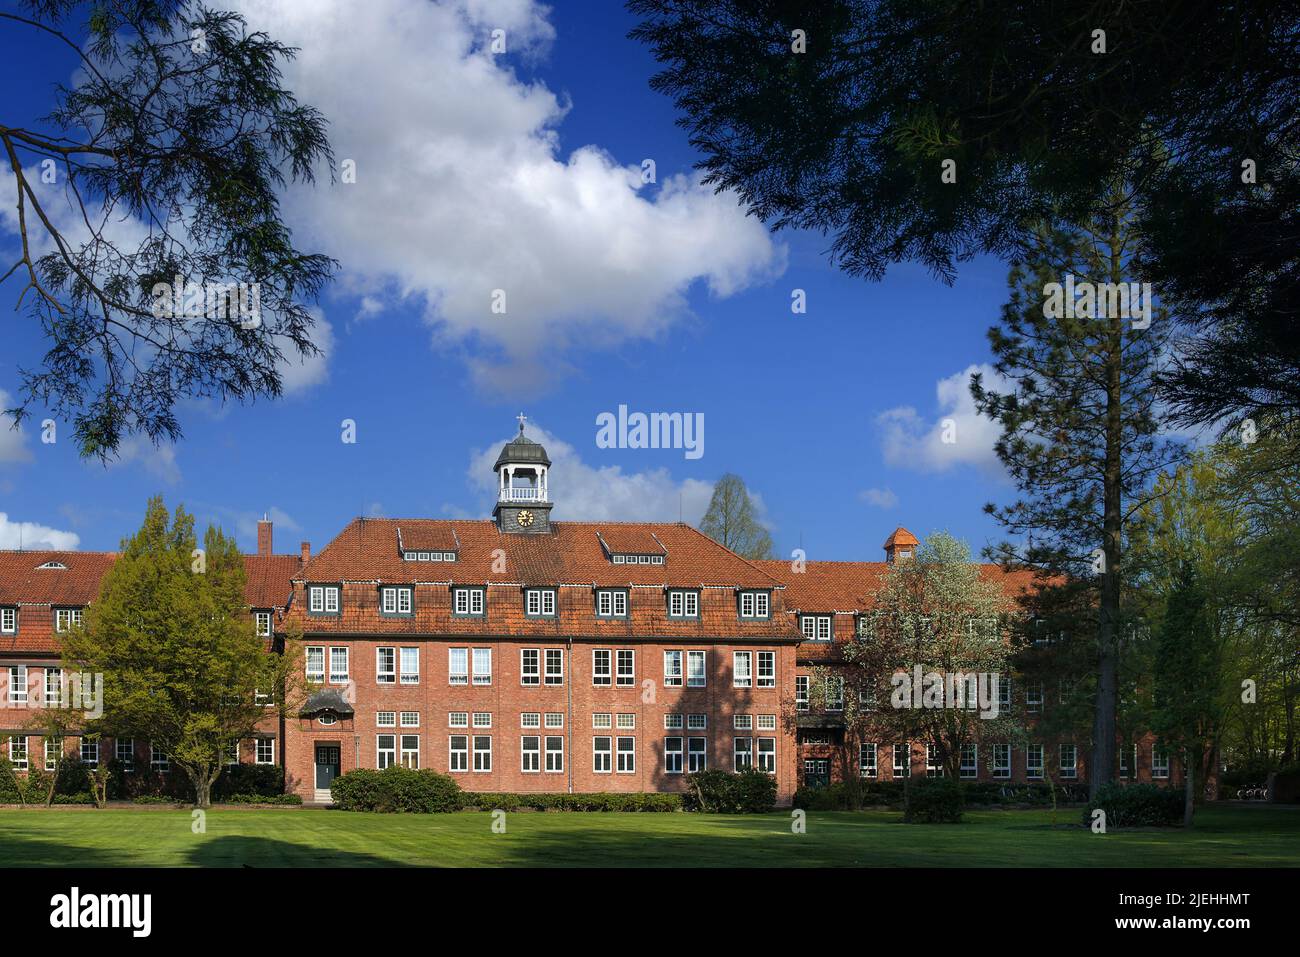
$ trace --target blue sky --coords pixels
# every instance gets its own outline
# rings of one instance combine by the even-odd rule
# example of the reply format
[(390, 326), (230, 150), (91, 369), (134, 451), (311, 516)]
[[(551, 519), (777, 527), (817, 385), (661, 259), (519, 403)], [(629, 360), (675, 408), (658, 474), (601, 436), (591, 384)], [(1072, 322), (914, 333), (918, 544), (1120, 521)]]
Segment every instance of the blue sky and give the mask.
[[(878, 559), (885, 536), (900, 524), (919, 534), (946, 528), (978, 548), (999, 534), (980, 506), (1013, 495), (991, 453), (993, 429), (972, 416), (963, 385), (969, 367), (990, 361), (985, 335), (1005, 296), (1005, 267), (994, 260), (967, 264), (952, 287), (905, 263), (877, 283), (846, 277), (827, 264), (824, 236), (772, 235), (691, 182), (693, 155), (670, 102), (647, 88), (656, 64), (625, 35), (632, 23), (619, 4), (567, 4), (548, 10), (521, 0), (483, 0), (473, 19), (460, 8), (398, 0), (362, 5), (241, 0), (251, 22), (304, 47), (289, 84), (330, 116), (336, 154), (357, 159), (358, 184), (289, 192), (284, 206), (302, 246), (335, 254), (344, 270), (320, 303), (328, 359), (287, 371), (291, 392), (279, 402), (221, 408), (195, 401), (182, 408), (183, 441), (160, 449), (134, 441), (111, 467), (79, 461), (68, 441), (43, 444), (36, 427), (0, 436), (0, 546), (43, 539), (90, 549), (112, 548), (138, 524), (146, 498), (155, 493), (235, 532), (251, 550), (255, 518), (272, 513), (280, 552), (307, 538), (318, 549), (354, 515), (486, 517), (491, 505), (491, 462), (522, 409), (556, 461), (550, 482), (558, 519), (697, 520), (717, 476), (736, 471), (759, 497), (781, 556), (802, 544), (811, 559)], [(9, 27), (0, 31), (0, 113), (7, 124), (31, 124), (51, 107), (50, 84), (71, 77), (70, 57)], [(687, 460), (682, 450), (598, 449), (596, 416), (624, 404), (631, 410), (703, 413), (705, 455)], [(0, 387), (13, 400), (18, 366), (39, 363), (43, 340), (22, 313), (5, 313)], [(479, 46), (496, 22), (506, 29), (508, 55), (494, 58)], [(499, 286), (511, 296), (507, 317), (491, 316), (478, 303)], [(0, 248), (17, 249), (11, 209), (0, 211)], [(656, 161), (656, 184), (627, 186), (645, 157)], [(0, 302), (11, 310), (23, 283), (14, 277), (0, 286)], [(937, 423), (956, 419), (958, 442), (941, 446)], [(357, 444), (339, 441), (344, 418), (357, 421)], [(790, 312), (793, 289), (806, 290), (807, 314)], [(13, 197), (10, 177), (0, 179), (0, 196)]]

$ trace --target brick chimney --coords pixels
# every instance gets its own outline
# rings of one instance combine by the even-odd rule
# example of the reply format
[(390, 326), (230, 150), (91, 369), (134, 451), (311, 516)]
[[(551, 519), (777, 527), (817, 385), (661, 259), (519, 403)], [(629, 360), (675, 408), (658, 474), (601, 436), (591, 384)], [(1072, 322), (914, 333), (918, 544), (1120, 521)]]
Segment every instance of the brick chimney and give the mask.
[(273, 526), (266, 514), (257, 524), (257, 555), (264, 557), (272, 555), (273, 551)]
[(311, 560), (311, 547), (309, 541), (303, 541), (300, 545), (300, 564), (305, 565)]

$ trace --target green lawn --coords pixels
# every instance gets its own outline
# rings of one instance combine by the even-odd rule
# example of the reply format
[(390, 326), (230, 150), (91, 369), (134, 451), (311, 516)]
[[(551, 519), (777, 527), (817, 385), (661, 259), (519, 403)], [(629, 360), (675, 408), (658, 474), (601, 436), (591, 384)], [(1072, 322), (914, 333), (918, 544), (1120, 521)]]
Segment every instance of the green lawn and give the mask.
[[(1096, 835), (1077, 827), (1054, 827), (1048, 811), (988, 811), (967, 813), (967, 824), (943, 826), (902, 825), (895, 812), (809, 813), (805, 834), (792, 834), (790, 813), (742, 817), (691, 814), (517, 813), (506, 816), (506, 834), (493, 833), (489, 813), (438, 815), (378, 815), (315, 809), (219, 809), (206, 814), (206, 834), (193, 834), (188, 809), (0, 809), (0, 866), (536, 866), (561, 865), (634, 866), (1194, 866), (1300, 866), (1300, 809), (1224, 806), (1202, 810), (1192, 832), (1147, 830)], [(1057, 822), (1075, 822), (1078, 812), (1063, 809)]]

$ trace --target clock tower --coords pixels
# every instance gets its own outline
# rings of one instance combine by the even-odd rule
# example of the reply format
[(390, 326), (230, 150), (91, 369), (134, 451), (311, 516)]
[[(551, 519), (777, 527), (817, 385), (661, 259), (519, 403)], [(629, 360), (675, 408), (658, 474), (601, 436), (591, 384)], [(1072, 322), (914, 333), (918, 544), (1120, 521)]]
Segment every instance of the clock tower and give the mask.
[(551, 463), (543, 446), (524, 437), (525, 416), (521, 414), (519, 418), (519, 434), (503, 447), (493, 468), (498, 476), (498, 499), (493, 511), (493, 517), (501, 531), (524, 534), (543, 534), (551, 532), (549, 514), (553, 505), (549, 497), (548, 473)]

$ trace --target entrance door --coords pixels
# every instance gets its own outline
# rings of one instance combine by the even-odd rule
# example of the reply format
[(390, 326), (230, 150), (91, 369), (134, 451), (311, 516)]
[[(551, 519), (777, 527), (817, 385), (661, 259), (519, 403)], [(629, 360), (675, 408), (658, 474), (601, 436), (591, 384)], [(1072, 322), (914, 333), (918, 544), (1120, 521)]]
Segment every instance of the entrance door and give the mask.
[(804, 759), (804, 783), (807, 788), (819, 788), (828, 786), (830, 782), (829, 759)]
[(317, 744), (315, 748), (315, 788), (320, 789), (329, 789), (332, 781), (340, 774), (340, 745), (321, 745)]

